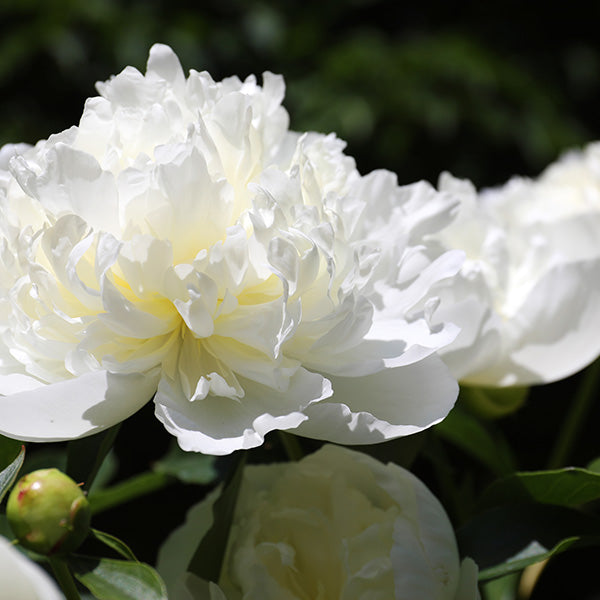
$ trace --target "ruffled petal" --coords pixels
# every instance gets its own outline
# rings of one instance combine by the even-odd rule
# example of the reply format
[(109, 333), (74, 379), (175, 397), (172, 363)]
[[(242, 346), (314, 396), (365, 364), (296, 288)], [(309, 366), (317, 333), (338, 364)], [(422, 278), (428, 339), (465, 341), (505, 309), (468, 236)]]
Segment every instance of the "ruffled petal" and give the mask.
[(442, 361), (436, 355), (407, 366), (387, 369), (374, 374), (361, 377), (331, 377), (334, 395), (321, 402), (312, 404), (305, 410), (308, 420), (303, 421), (293, 432), (308, 437), (327, 440), (342, 444), (371, 444), (419, 432), (439, 422), (446, 416), (453, 406), (458, 394), (458, 385)]
[(184, 394), (179, 382), (163, 377), (160, 381), (155, 399), (155, 414), (169, 432), (177, 437), (179, 445), (185, 450), (217, 455), (224, 455), (240, 449), (247, 449), (261, 445), (267, 432), (277, 429), (293, 429), (308, 418), (305, 413), (307, 405), (318, 402), (332, 394), (330, 382), (321, 376), (301, 368), (290, 378), (289, 385), (285, 391), (279, 391), (271, 387), (240, 379), (246, 395), (241, 399), (209, 395), (202, 399), (192, 401)]

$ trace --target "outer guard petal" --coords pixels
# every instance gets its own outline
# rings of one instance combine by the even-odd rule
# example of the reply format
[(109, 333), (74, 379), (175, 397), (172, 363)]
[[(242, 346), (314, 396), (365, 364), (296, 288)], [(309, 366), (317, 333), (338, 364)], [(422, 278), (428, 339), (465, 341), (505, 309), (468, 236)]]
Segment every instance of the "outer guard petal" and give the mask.
[(158, 377), (156, 370), (148, 374), (116, 374), (105, 371), (95, 371), (76, 378), (35, 388), (0, 397), (0, 434), (25, 441), (51, 442), (79, 438), (99, 432), (118, 423), (132, 415), (150, 400), (155, 391)]
[(326, 400), (312, 404), (305, 410), (308, 420), (301, 423), (293, 432), (308, 437), (322, 439), (342, 444), (371, 444), (416, 433), (433, 425), (444, 419), (453, 406), (458, 394), (458, 385), (443, 362), (436, 355), (407, 366), (387, 369), (375, 374), (361, 377), (332, 377), (334, 395)]

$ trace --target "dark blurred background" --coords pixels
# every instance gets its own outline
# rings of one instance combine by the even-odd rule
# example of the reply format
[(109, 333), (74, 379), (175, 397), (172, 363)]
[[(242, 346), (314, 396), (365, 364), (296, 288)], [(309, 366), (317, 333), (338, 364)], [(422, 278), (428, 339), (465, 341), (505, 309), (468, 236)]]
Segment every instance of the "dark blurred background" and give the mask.
[(78, 122), (85, 98), (95, 94), (94, 84), (132, 64), (143, 71), (149, 48), (156, 40), (173, 46), (185, 69), (208, 70), (216, 80), (235, 73), (242, 77), (267, 70), (284, 74), (288, 86), (285, 104), (290, 113), (292, 129), (334, 131), (348, 142), (348, 152), (356, 157), (361, 172), (383, 167), (396, 171), (402, 183), (424, 178), (434, 181), (444, 168), (481, 186), (497, 185), (514, 173), (535, 175), (567, 148), (600, 138), (600, 115), (596, 105), (600, 96), (598, 27), (600, 4), (571, 2), (567, 5), (532, 2), (402, 2), (394, 0), (318, 0), (267, 2), (263, 0), (51, 0), (0, 0), (0, 144), (10, 141), (35, 141)]
[[(86, 98), (96, 94), (94, 84), (132, 64), (143, 72), (149, 48), (155, 41), (172, 45), (185, 69), (208, 70), (216, 80), (235, 73), (242, 77), (267, 70), (283, 74), (287, 84), (285, 104), (294, 130), (334, 131), (348, 142), (348, 153), (355, 157), (361, 173), (385, 167), (398, 173), (401, 184), (424, 178), (434, 182), (443, 169), (473, 180), (478, 187), (501, 184), (513, 174), (536, 175), (565, 150), (600, 138), (600, 43), (598, 39), (600, 3), (571, 2), (567, 5), (533, 2), (403, 2), (392, 0), (317, 0), (268, 2), (260, 0), (0, 0), (0, 143), (37, 141), (78, 122)], [(520, 469), (542, 469), (579, 379), (575, 378), (533, 391), (530, 401), (518, 412), (497, 423), (517, 452)], [(183, 519), (182, 509), (205, 494), (194, 487), (175, 486), (154, 495), (151, 502), (98, 516), (96, 526), (122, 536), (143, 559), (153, 563), (160, 540)], [(164, 453), (170, 438), (154, 418), (150, 404), (125, 424), (116, 445), (120, 479), (141, 471)], [(600, 406), (594, 406), (571, 462), (582, 466), (599, 455), (597, 429)], [(449, 477), (460, 490), (476, 470), (467, 458), (448, 446)], [(283, 455), (276, 438), (270, 436), (256, 460), (278, 459)], [(420, 460), (413, 467), (435, 492), (443, 495), (426, 461)], [(475, 490), (485, 483), (487, 475), (467, 483)], [(572, 569), (571, 565), (551, 571), (560, 578)], [(393, 459), (394, 446), (381, 448)], [(560, 597), (546, 591), (540, 598)], [(446, 503), (453, 521), (459, 520)], [(590, 583), (588, 590), (597, 590), (597, 583)]]

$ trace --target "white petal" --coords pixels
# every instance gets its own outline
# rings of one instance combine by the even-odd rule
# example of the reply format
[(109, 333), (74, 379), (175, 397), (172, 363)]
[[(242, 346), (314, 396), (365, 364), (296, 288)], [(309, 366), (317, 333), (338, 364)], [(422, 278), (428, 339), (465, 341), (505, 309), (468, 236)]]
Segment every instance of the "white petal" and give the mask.
[[(457, 323), (465, 324), (454, 344), (441, 350), (440, 355), (458, 381), (469, 382), (473, 376), (488, 370), (490, 364), (494, 364), (502, 354), (503, 350), (502, 328), (499, 316), (473, 298), (468, 298), (454, 306), (452, 311)], [(450, 321), (453, 316), (447, 317)], [(466, 341), (470, 339), (470, 344)]]
[(28, 391), (36, 389), (44, 385), (42, 382), (32, 377), (23, 374), (15, 373), (5, 374), (0, 376), (0, 395), (4, 396), (24, 391)]
[(518, 315), (525, 333), (519, 348), (512, 356), (515, 363), (538, 374), (542, 383), (561, 379), (582, 369), (600, 354), (600, 275), (600, 260), (586, 262), (575, 263), (555, 268), (535, 287)]
[(162, 318), (142, 310), (132, 302), (126, 299), (109, 279), (105, 277), (102, 287), (102, 299), (104, 307), (107, 312), (99, 314), (98, 318), (116, 333), (125, 336), (142, 339), (163, 335), (172, 331), (177, 324), (174, 313), (166, 318)]
[(208, 396), (201, 401), (190, 402), (183, 393), (180, 385), (163, 377), (160, 382), (155, 399), (155, 414), (169, 432), (176, 436), (181, 447), (185, 450), (217, 455), (228, 454), (239, 449), (247, 449), (261, 445), (267, 432), (277, 429), (293, 429), (306, 419), (305, 411), (308, 403), (317, 402), (331, 395), (331, 387), (329, 381), (321, 376), (299, 368), (295, 375), (291, 378), (289, 387), (283, 394), (271, 388), (240, 379), (246, 394), (241, 400), (212, 396)]
[(166, 45), (157, 43), (151, 47), (147, 64), (147, 74), (152, 73), (158, 75), (166, 81), (175, 86), (183, 86), (185, 78), (179, 59), (170, 47)]
[(118, 218), (118, 199), (115, 181), (112, 174), (102, 170), (97, 160), (89, 154), (73, 148), (63, 143), (58, 143), (48, 153), (47, 171), (30, 182), (31, 190), (34, 197), (39, 200), (41, 205), (56, 215), (60, 215), (72, 212), (79, 215), (94, 229), (115, 233), (119, 231)]
[(104, 371), (96, 371), (76, 378), (0, 397), (0, 433), (6, 436), (26, 441), (58, 441), (82, 437), (96, 433), (114, 425), (129, 417), (150, 400), (156, 389), (158, 373), (142, 374), (115, 374)]
[(0, 536), (0, 596), (9, 600), (65, 600), (56, 584), (52, 579), (42, 568), (19, 551), (6, 539)]
[(391, 552), (394, 574), (396, 598), (443, 598), (454, 599), (459, 570), (457, 547), (452, 527), (439, 502), (429, 493), (419, 493), (419, 487), (425, 487), (415, 478), (414, 482), (416, 494), (416, 523), (405, 519), (397, 519), (394, 524), (393, 538), (394, 542)]
[(453, 406), (458, 394), (458, 385), (442, 361), (435, 355), (424, 360), (407, 366), (388, 369), (362, 377), (332, 377), (334, 395), (324, 401), (312, 404), (305, 410), (308, 420), (301, 423), (293, 433), (343, 444), (371, 444), (419, 432), (439, 422), (446, 416)]
[[(184, 525), (171, 532), (160, 548), (157, 560), (157, 569), (167, 587), (169, 599), (193, 598), (185, 594), (184, 578), (186, 573), (186, 569), (200, 541), (212, 525), (213, 519), (212, 509), (214, 502), (219, 496), (221, 488), (219, 487), (208, 495), (204, 501), (195, 505), (187, 512)], [(194, 535), (189, 535), (189, 530), (194, 531)]]
[(461, 562), (459, 584), (456, 595), (455, 600), (480, 600), (481, 597), (477, 588), (478, 574), (478, 566), (472, 559), (467, 557)]
[(469, 383), (484, 383), (494, 385), (526, 385), (538, 383), (547, 383), (564, 378), (584, 368), (600, 354), (600, 338), (597, 333), (600, 329), (600, 259), (557, 266), (538, 281), (511, 322), (506, 337), (514, 340), (510, 353), (487, 370), (476, 373), (465, 380)]

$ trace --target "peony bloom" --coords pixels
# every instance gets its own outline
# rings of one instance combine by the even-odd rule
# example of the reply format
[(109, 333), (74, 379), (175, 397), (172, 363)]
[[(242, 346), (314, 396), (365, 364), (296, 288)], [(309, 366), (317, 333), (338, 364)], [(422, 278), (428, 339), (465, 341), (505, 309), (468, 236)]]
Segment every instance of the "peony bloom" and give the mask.
[(600, 353), (600, 247), (600, 145), (589, 146), (583, 153), (571, 154), (550, 167), (536, 180), (515, 178), (502, 187), (477, 193), (470, 183), (456, 180), (446, 173), (440, 178), (440, 189), (462, 197), (457, 220), (437, 236), (445, 248), (460, 248), (466, 252), (466, 259), (459, 276), (436, 285), (442, 301), (436, 318), (453, 321), (462, 328), (455, 342), (440, 352), (454, 374), (461, 382), (489, 386), (526, 385), (551, 382), (573, 374), (591, 363)]
[(65, 599), (50, 576), (39, 566), (19, 551), (5, 538), (0, 535), (0, 596), (12, 600), (58, 600)]
[[(392, 463), (386, 465), (364, 454), (341, 447), (328, 445), (298, 462), (246, 467), (237, 503), (219, 586), (227, 600), (273, 600), (381, 598), (386, 599), (468, 600), (477, 598), (477, 566), (468, 558), (460, 564), (454, 533), (443, 507), (420, 480), (406, 470)], [(203, 597), (187, 590), (200, 587), (199, 579), (185, 575), (185, 570), (199, 541), (211, 525), (211, 498), (190, 509), (184, 525), (170, 535), (160, 551), (158, 568), (167, 583), (170, 599), (181, 600)], [(212, 598), (222, 597), (213, 588)]]
[(156, 415), (184, 449), (220, 455), (260, 445), (267, 431), (282, 429), (343, 443), (371, 443), (416, 432), (444, 418), (456, 399), (457, 385), (435, 352), (453, 339), (457, 328), (447, 324), (430, 326), (436, 300), (428, 293), (433, 284), (457, 272), (463, 253), (441, 251), (428, 238), (451, 221), (455, 200), (423, 183), (398, 188), (394, 175), (383, 170), (362, 177), (337, 137), (289, 132), (282, 77), (265, 72), (262, 88), (251, 76), (243, 82), (234, 77), (216, 83), (206, 72), (191, 71), (186, 80), (176, 55), (166, 45), (153, 46), (145, 75), (130, 67), (98, 87), (101, 96), (87, 100), (80, 124), (26, 149), (12, 146), (4, 151), (0, 165), (0, 307), (0, 433), (23, 440), (46, 441), (76, 438), (100, 431), (130, 416), (154, 395)]

